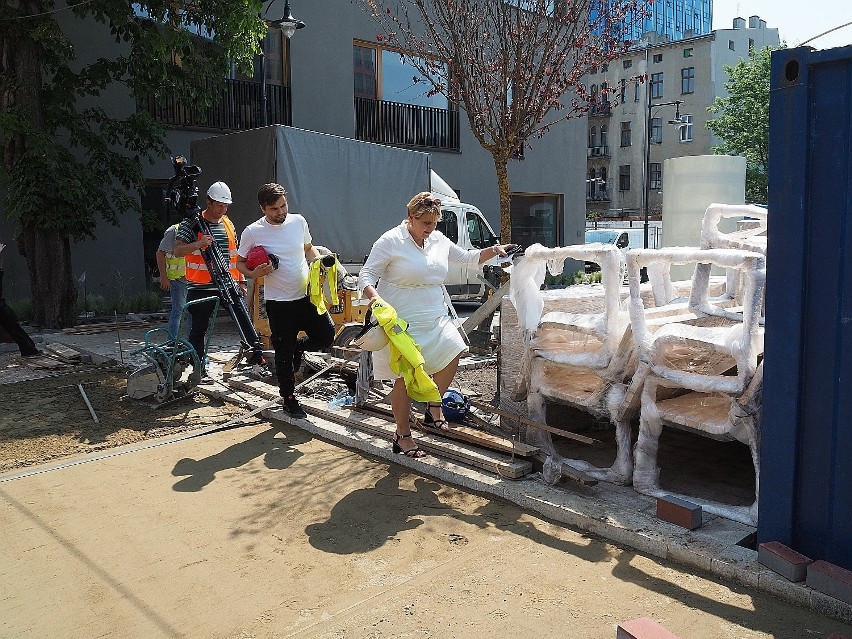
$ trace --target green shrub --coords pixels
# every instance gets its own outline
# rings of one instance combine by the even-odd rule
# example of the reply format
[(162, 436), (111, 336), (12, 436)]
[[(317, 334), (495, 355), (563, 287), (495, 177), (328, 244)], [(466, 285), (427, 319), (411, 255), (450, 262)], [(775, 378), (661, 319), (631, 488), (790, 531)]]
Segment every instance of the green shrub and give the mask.
[(32, 303), (30, 298), (23, 299), (8, 303), (20, 321), (29, 321), (32, 317)]

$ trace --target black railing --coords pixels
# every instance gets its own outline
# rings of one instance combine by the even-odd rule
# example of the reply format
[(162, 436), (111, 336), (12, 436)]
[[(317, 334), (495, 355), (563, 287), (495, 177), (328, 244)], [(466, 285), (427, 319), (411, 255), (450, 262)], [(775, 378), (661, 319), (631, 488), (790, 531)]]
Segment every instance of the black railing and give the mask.
[[(177, 127), (206, 128), (224, 130), (242, 130), (255, 128), (264, 125), (262, 114), (262, 86), (260, 82), (235, 80), (224, 80), (217, 97), (209, 107), (199, 109), (185, 107), (174, 95), (164, 99), (149, 97), (139, 102), (139, 108), (146, 111), (158, 122)], [(292, 111), (289, 87), (278, 85), (266, 85), (266, 106), (267, 116), (265, 124), (292, 124)]]
[(356, 139), (383, 144), (458, 151), (460, 147), (459, 136), (459, 111), (355, 97), (355, 110)]
[(596, 102), (591, 104), (588, 114), (591, 117), (608, 117), (612, 115), (611, 108), (609, 102)]

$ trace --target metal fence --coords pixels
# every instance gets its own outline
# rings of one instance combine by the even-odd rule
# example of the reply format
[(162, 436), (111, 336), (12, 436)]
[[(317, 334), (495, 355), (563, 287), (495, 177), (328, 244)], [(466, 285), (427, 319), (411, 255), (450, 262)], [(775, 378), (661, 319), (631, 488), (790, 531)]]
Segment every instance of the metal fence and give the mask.
[(269, 124), (279, 124), (290, 125), (292, 121), (292, 111), (289, 87), (278, 85), (266, 85), (266, 121), (262, 118), (263, 86), (260, 82), (236, 80), (225, 80), (212, 104), (205, 108), (190, 108), (181, 103), (180, 99), (174, 96), (161, 99), (150, 96), (140, 101), (139, 108), (147, 112), (157, 121), (174, 127), (205, 128), (223, 130), (246, 130)]
[(360, 140), (385, 144), (458, 151), (460, 147), (459, 136), (459, 110), (442, 109), (356, 97), (355, 104), (356, 138)]

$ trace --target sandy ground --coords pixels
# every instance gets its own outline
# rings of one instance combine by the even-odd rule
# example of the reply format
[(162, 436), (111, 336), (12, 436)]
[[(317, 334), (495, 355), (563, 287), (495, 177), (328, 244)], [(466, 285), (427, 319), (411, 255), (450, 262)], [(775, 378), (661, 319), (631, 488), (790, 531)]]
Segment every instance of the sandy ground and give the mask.
[[(0, 478), (0, 638), (261, 638), (306, 637), (337, 639), (401, 637), (493, 638), (521, 634), (537, 637), (614, 638), (617, 622), (648, 615), (684, 639), (825, 637), (833, 631), (852, 636), (848, 626), (782, 603), (764, 594), (627, 550), (526, 513), (507, 502), (459, 490), (315, 438), (296, 427), (251, 420), (242, 427), (6, 481)], [(114, 370), (0, 386), (0, 472), (18, 471), (37, 463), (78, 460), (80, 454), (124, 445), (225, 421), (242, 410), (200, 396), (156, 410), (117, 399), (124, 389)], [(493, 369), (472, 373), (463, 384), (482, 392)], [(82, 383), (102, 423), (96, 427), (75, 384)]]

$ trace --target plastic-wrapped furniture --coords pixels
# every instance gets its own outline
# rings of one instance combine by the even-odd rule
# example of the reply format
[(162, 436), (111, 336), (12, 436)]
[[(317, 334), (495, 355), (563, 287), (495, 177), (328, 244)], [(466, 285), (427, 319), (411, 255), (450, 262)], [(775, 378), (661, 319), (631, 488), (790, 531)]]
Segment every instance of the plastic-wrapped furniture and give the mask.
[[(564, 247), (550, 248), (534, 245), (526, 249), (524, 257), (514, 265), (511, 274), (510, 297), (517, 311), (524, 344), (523, 362), (512, 397), (514, 401), (527, 400), (529, 418), (542, 423), (546, 422), (546, 401), (553, 401), (570, 405), (607, 420), (611, 419), (624, 393), (626, 368), (632, 344), (625, 350), (623, 340), (628, 319), (626, 311), (620, 309), (621, 278), (624, 267), (623, 253), (613, 245), (596, 243)], [(547, 269), (554, 275), (561, 273), (565, 260), (570, 259), (600, 264), (603, 290), (603, 306), (592, 312), (550, 312), (542, 315), (544, 304), (540, 289)], [(564, 458), (556, 452), (550, 433), (541, 429), (527, 428), (526, 441), (539, 447), (545, 458), (545, 480), (554, 484), (562, 475), (562, 463), (584, 472), (595, 478), (623, 484), (632, 478), (631, 437), (629, 421), (616, 422), (617, 459), (610, 468), (598, 468), (582, 460)]]
[[(755, 252), (766, 256), (768, 215), (767, 209), (753, 205), (729, 205), (713, 203), (706, 210), (702, 222), (700, 249), (732, 248)], [(725, 298), (741, 302), (742, 288), (742, 272), (737, 269), (728, 269), (726, 273), (726, 286), (723, 295), (705, 308), (705, 312), (725, 316), (726, 313), (716, 312)], [(699, 306), (707, 295), (705, 289), (710, 280), (711, 264), (698, 264), (693, 279), (693, 290), (690, 301), (692, 306)], [(720, 220), (728, 218), (749, 218), (740, 223), (742, 227), (732, 232), (722, 232), (719, 228)], [(763, 312), (761, 311), (761, 323), (763, 323)], [(736, 319), (734, 315), (729, 316)]]
[[(763, 254), (735, 249), (672, 248), (657, 250), (641, 249), (628, 252), (627, 258), (630, 293), (630, 317), (639, 365), (635, 377), (642, 380), (640, 428), (634, 451), (633, 485), (637, 491), (652, 495), (671, 494), (660, 489), (657, 459), (659, 439), (664, 425), (690, 430), (718, 439), (737, 440), (749, 446), (757, 479), (759, 469), (758, 442), (762, 381), (758, 360), (763, 350), (763, 331), (759, 319), (765, 281), (765, 259)], [(640, 288), (640, 268), (645, 267), (668, 267), (673, 264), (713, 265), (737, 272), (743, 283), (741, 313), (717, 307), (708, 296), (706, 286), (697, 285), (695, 278), (704, 277), (696, 268), (688, 309), (698, 317), (711, 318), (715, 326), (680, 323), (666, 324), (652, 332), (646, 329), (647, 319)], [(756, 521), (756, 502), (750, 508), (702, 502), (706, 511), (750, 524)], [(662, 389), (668, 390), (663, 398), (658, 391)]]

